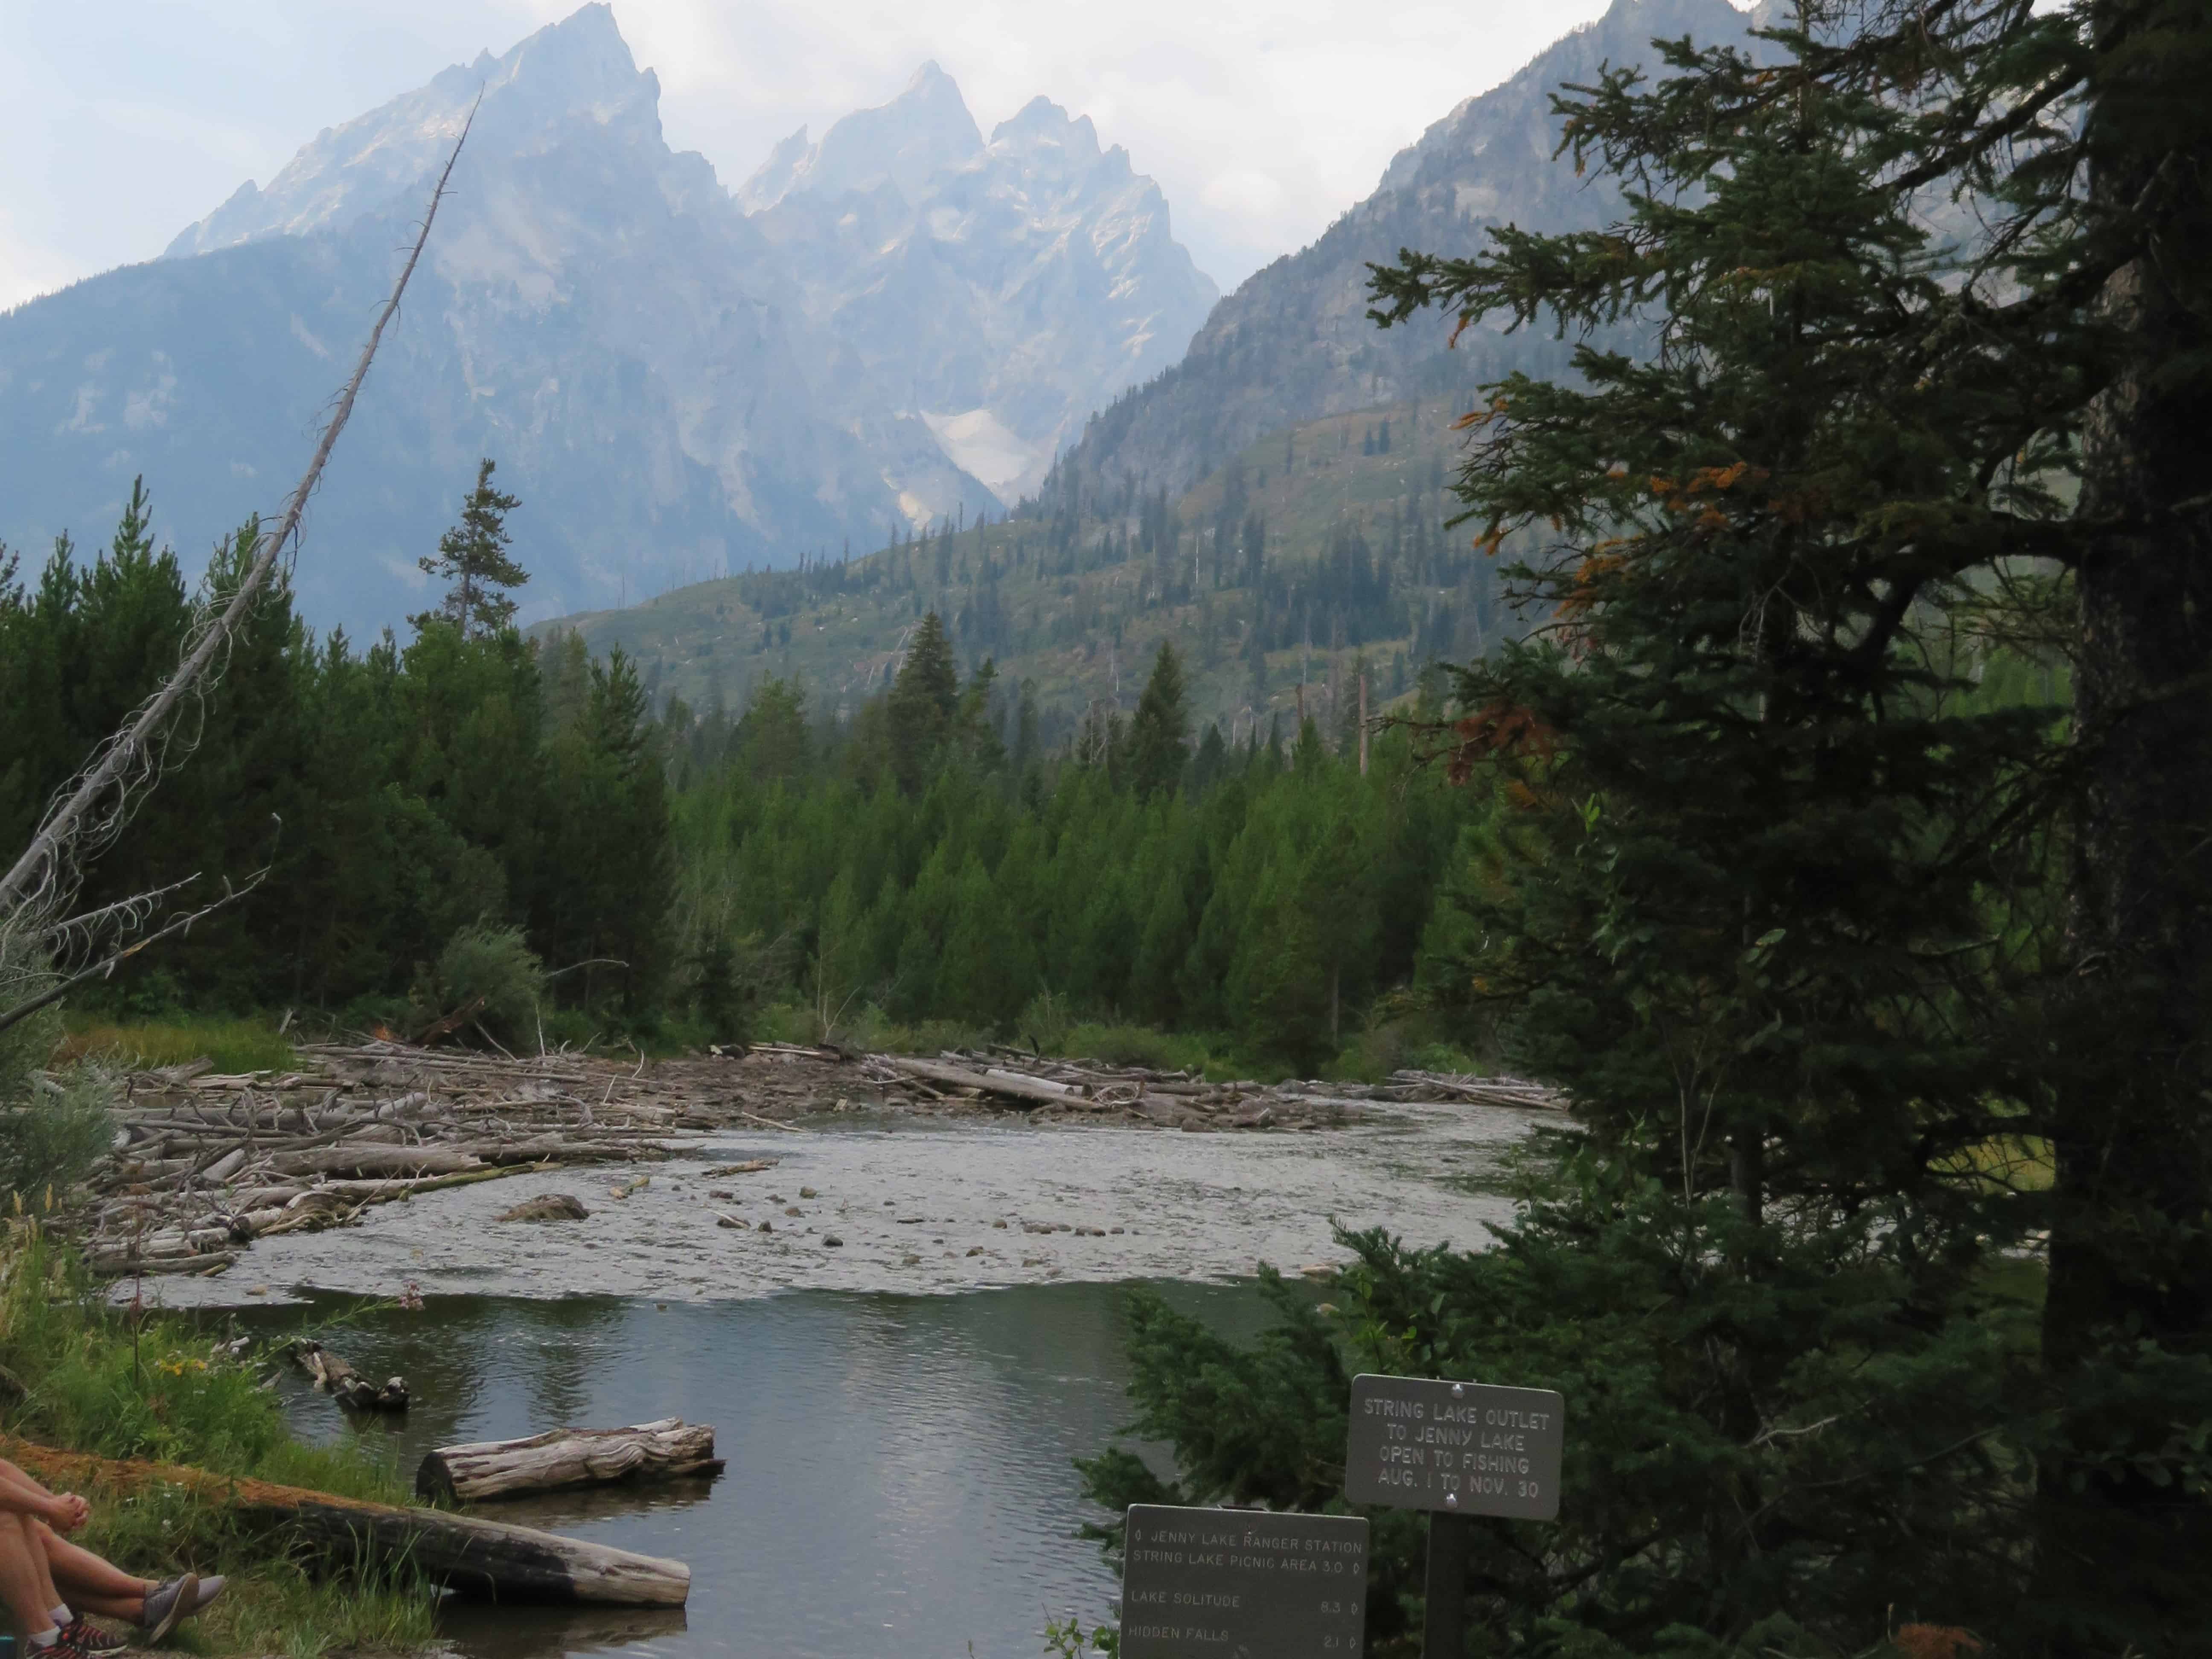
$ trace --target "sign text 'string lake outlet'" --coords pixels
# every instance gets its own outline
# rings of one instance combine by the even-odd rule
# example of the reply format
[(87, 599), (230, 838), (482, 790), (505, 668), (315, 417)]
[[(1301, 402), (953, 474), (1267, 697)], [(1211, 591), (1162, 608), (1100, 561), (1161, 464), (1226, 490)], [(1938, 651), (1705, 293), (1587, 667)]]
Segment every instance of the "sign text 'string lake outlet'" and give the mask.
[(1551, 1520), (1558, 1516), (1563, 1434), (1563, 1398), (1554, 1391), (1363, 1373), (1352, 1381), (1345, 1493), (1349, 1503), (1533, 1520)]

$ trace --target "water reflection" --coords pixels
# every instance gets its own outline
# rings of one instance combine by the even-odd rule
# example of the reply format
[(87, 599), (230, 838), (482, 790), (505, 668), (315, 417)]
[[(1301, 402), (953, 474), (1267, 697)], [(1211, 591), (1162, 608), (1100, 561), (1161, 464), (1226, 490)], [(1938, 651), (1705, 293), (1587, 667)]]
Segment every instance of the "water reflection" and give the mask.
[[(1094, 1546), (1073, 1536), (1084, 1511), (1070, 1458), (1096, 1451), (1127, 1417), (1121, 1293), (1111, 1285), (1066, 1285), (915, 1298), (812, 1292), (759, 1301), (672, 1304), (600, 1297), (551, 1301), (434, 1297), (422, 1312), (372, 1309), (328, 1340), (364, 1373), (406, 1376), (415, 1404), (405, 1418), (348, 1422), (331, 1402), (288, 1382), (286, 1403), (303, 1432), (323, 1439), (351, 1433), (389, 1456), (408, 1475), (431, 1445), (532, 1433), (566, 1423), (602, 1425), (674, 1416), (715, 1424), (724, 1477), (632, 1493), (602, 1489), (484, 1506), (483, 1513), (690, 1562), (695, 1584), (687, 1618), (623, 1613), (455, 1610), (450, 1634), (473, 1659), (526, 1659), (635, 1644), (653, 1654), (871, 1659), (890, 1653), (1036, 1656), (1048, 1616), (1107, 1610), (1115, 1588)], [(1177, 1305), (1238, 1336), (1265, 1323), (1264, 1308), (1249, 1286), (1164, 1285)], [(263, 1328), (298, 1322), (295, 1308), (255, 1317)], [(328, 1319), (350, 1304), (325, 1297), (309, 1315)]]

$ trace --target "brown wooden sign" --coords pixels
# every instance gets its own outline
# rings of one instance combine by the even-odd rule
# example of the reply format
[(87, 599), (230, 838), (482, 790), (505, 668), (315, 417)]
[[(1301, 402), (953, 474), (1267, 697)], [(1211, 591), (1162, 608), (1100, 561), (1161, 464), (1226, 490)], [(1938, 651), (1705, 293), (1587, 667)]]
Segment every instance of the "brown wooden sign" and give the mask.
[(1120, 1651), (1124, 1659), (1357, 1659), (1362, 1651), (1369, 1526), (1364, 1518), (1249, 1510), (1135, 1505), (1127, 1511)]
[(1355, 1504), (1535, 1520), (1557, 1517), (1564, 1431), (1562, 1396), (1553, 1391), (1439, 1380), (1362, 1374), (1353, 1379), (1346, 1462), (1346, 1498)]

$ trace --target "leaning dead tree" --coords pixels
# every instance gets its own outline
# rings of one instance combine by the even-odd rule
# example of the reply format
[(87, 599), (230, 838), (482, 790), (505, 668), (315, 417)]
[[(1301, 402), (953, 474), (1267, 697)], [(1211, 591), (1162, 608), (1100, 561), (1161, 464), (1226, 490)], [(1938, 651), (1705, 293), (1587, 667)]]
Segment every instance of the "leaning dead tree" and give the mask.
[(79, 775), (60, 790), (33, 837), (0, 879), (0, 1031), (55, 1000), (69, 987), (112, 969), (131, 953), (249, 890), (259, 878), (226, 889), (222, 897), (76, 972), (56, 975), (48, 964), (97, 954), (100, 935), (137, 933), (160, 915), (173, 888), (145, 894), (83, 915), (70, 916), (86, 866), (123, 832), (143, 796), (159, 783), (184, 711), (204, 694), (288, 544), (349, 416), (380, 343), (418, 264), (473, 119), (472, 110), (444, 164), (406, 260), (375, 320), (352, 374), (338, 393), (304, 474), (287, 499), (274, 527), (260, 532), (250, 565), (229, 594), (209, 604), (191, 630), (173, 673), (93, 755)]

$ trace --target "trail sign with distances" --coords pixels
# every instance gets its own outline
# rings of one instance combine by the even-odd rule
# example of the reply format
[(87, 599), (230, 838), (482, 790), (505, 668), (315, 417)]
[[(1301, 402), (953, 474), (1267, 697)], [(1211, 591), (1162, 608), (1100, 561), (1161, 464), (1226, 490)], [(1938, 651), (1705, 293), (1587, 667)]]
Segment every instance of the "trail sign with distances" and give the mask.
[(1350, 1503), (1533, 1520), (1553, 1520), (1558, 1513), (1563, 1439), (1563, 1399), (1556, 1391), (1364, 1374), (1352, 1379), (1345, 1493)]
[(1364, 1518), (1235, 1510), (1134, 1505), (1127, 1511), (1120, 1653), (1127, 1659), (1355, 1659), (1362, 1652), (1369, 1527)]

